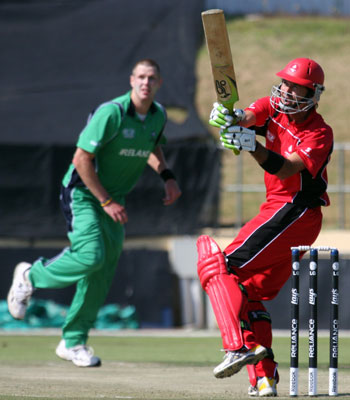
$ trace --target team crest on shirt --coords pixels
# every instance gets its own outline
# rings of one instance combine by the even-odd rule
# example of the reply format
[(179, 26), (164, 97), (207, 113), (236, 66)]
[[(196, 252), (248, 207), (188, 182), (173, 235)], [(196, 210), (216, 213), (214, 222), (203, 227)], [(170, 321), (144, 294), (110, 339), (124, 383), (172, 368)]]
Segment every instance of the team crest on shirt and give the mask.
[(275, 134), (274, 136), (268, 129), (266, 135), (267, 140), (271, 141), (269, 142), (274, 142), (275, 138)]
[(149, 140), (151, 143), (154, 143), (158, 136), (156, 132), (154, 131), (153, 131), (150, 133)]
[(129, 139), (133, 139), (135, 136), (135, 130), (131, 128), (126, 128), (122, 130), (122, 134), (124, 138)]

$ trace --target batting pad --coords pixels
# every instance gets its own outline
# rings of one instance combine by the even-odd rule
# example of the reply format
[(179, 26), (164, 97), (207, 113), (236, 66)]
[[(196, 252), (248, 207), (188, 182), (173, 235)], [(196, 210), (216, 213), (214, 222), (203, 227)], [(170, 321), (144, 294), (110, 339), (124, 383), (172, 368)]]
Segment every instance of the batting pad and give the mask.
[(250, 384), (251, 384), (251, 386), (255, 387), (257, 383), (257, 377), (255, 367), (255, 365), (249, 364), (247, 365), (246, 366), (247, 370)]
[(197, 242), (198, 260), (197, 267), (199, 278), (203, 288), (208, 295), (220, 330), (223, 342), (223, 348), (226, 350), (239, 350), (243, 345), (243, 340), (240, 320), (240, 316), (243, 300), (243, 295), (234, 276), (228, 274), (224, 257), (218, 245), (213, 239), (206, 235), (203, 235), (198, 238)]

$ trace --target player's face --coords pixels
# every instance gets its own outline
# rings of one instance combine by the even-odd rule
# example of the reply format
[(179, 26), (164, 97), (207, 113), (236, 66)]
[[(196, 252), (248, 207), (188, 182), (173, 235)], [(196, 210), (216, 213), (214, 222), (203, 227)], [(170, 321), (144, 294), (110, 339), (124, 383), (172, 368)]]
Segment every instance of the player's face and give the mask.
[(135, 95), (141, 101), (153, 100), (154, 97), (161, 84), (161, 79), (157, 72), (156, 68), (146, 65), (140, 64), (134, 69), (130, 79), (130, 84)]
[(294, 107), (299, 103), (304, 102), (300, 100), (306, 97), (309, 90), (305, 87), (283, 79), (281, 83), (280, 92), (281, 90), (281, 100), (282, 102), (285, 106)]

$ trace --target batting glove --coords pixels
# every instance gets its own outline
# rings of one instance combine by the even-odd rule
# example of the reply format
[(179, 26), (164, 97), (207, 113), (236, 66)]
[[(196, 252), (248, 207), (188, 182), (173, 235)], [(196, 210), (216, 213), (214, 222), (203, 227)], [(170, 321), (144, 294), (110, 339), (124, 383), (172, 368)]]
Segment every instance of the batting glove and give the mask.
[(230, 111), (225, 107), (221, 103), (215, 102), (212, 109), (209, 120), (209, 124), (215, 127), (221, 128), (225, 128), (237, 123), (241, 121), (245, 116), (245, 112), (241, 109), (233, 109), (233, 115), (229, 115)]
[(232, 150), (236, 149), (240, 151), (242, 150), (249, 151), (255, 151), (256, 147), (256, 136), (255, 131), (250, 129), (239, 126), (232, 126), (220, 130), (220, 140), (225, 148)]

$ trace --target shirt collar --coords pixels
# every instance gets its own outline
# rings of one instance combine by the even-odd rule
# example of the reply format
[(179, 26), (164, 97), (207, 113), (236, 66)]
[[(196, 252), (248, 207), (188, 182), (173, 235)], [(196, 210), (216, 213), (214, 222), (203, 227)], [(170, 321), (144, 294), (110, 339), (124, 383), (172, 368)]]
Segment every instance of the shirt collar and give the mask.
[(313, 110), (310, 110), (309, 114), (305, 120), (299, 123), (294, 122), (296, 121), (291, 121), (291, 124), (299, 127), (299, 128), (307, 125), (313, 120), (316, 114), (317, 113), (315, 108), (311, 109)]
[[(136, 111), (135, 106), (130, 97), (130, 103), (127, 112), (127, 114), (133, 117), (136, 115)], [(157, 108), (153, 101), (148, 112), (151, 112), (149, 113), (154, 114), (157, 110)]]

